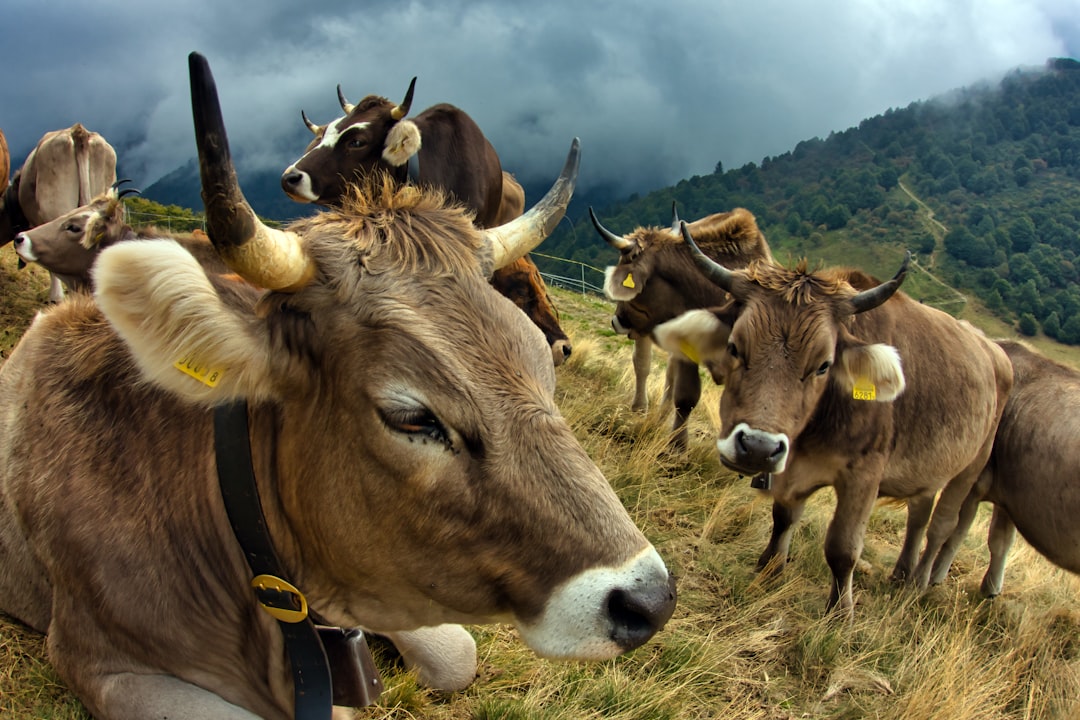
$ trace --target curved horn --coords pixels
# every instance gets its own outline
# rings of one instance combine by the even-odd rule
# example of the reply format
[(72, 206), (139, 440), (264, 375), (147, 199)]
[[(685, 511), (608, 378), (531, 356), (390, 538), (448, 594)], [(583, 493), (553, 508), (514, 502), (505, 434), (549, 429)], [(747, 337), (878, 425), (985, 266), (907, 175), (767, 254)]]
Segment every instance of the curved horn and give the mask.
[(589, 214), (593, 224), (597, 231), (604, 240), (621, 252), (627, 251), (634, 247), (635, 243), (606, 229), (600, 222), (594, 212), (590, 205)]
[(693, 239), (685, 221), (680, 221), (680, 231), (694, 261), (704, 274), (711, 282), (727, 292), (732, 293), (733, 281), (733, 273), (723, 265), (714, 261), (703, 253)]
[(305, 111), (302, 110), (301, 113), (303, 121), (307, 128), (315, 135), (319, 135), (323, 130), (325, 126), (320, 126), (312, 122), (306, 115)]
[(414, 75), (410, 84), (405, 97), (401, 104), (391, 110), (391, 117), (395, 120), (399, 120), (405, 117), (408, 113), (412, 103), (415, 85), (417, 79)]
[(344, 97), (340, 83), (337, 86), (337, 93), (340, 105), (347, 116), (355, 109), (355, 105), (348, 102)]
[(297, 290), (309, 282), (314, 273), (314, 266), (303, 250), (296, 234), (267, 227), (258, 218), (242, 194), (230, 154), (215, 83), (207, 61), (201, 54), (192, 52), (189, 56), (189, 67), (193, 115), (208, 233), (216, 249), (229, 267), (250, 282), (264, 288), (289, 291)]
[(542, 199), (523, 215), (498, 227), (482, 231), (491, 245), (494, 264), (492, 269), (499, 269), (522, 257), (540, 244), (555, 228), (564, 216), (575, 187), (580, 159), (580, 141), (575, 137), (559, 177)]
[(680, 219), (677, 212), (677, 201), (672, 200), (672, 221), (671, 228), (672, 232), (679, 231), (680, 227)]
[[(119, 199), (124, 197), (130, 194), (141, 194), (141, 190), (134, 188), (126, 188), (117, 192), (117, 198)], [(125, 182), (130, 182), (129, 180)]]
[(851, 299), (855, 315), (875, 308), (887, 301), (899, 288), (906, 276), (912, 256), (911, 251), (906, 251), (905, 257), (900, 268), (891, 280), (884, 282), (873, 288), (860, 292)]
[(128, 178), (123, 178), (125, 179), (120, 179), (115, 182), (111, 185), (111, 189), (118, 190), (120, 186), (126, 183), (132, 182), (132, 180)]

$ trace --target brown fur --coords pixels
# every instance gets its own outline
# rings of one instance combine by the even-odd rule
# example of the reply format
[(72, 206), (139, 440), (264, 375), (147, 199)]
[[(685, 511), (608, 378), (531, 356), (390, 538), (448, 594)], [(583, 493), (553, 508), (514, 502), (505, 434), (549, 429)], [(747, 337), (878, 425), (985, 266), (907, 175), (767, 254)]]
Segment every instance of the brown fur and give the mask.
[[(609, 298), (617, 300), (612, 324), (644, 347), (635, 350), (635, 409), (645, 409), (647, 405), (646, 383), (651, 362), (650, 335), (655, 327), (691, 309), (718, 306), (728, 302), (727, 294), (708, 281), (694, 264), (681, 235), (669, 228), (640, 227), (625, 237), (632, 245), (621, 251), (617, 266), (609, 269), (610, 276), (606, 288)], [(713, 214), (689, 224), (691, 236), (706, 255), (731, 268), (743, 267), (754, 261), (772, 262), (771, 250), (752, 213), (742, 207), (731, 211)], [(670, 367), (665, 397), (674, 401), (673, 444), (681, 449), (686, 446), (688, 434), (685, 426), (689, 415), (700, 399), (700, 381), (696, 365), (675, 360)], [(637, 294), (631, 301), (623, 300), (616, 293), (629, 273), (638, 287)]]
[[(852, 612), (852, 571), (860, 554), (868, 518), (878, 495), (909, 500), (908, 533), (893, 575), (926, 587), (935, 555), (956, 526), (960, 506), (988, 457), (993, 436), (1012, 383), (1012, 370), (1002, 350), (969, 326), (898, 293), (879, 307), (853, 316), (849, 299), (869, 278), (850, 269), (808, 273), (804, 262), (794, 272), (760, 264), (735, 272), (732, 292), (738, 303), (718, 312), (714, 324), (729, 334), (730, 347), (715, 341), (702, 349), (702, 362), (726, 381), (720, 405), (722, 424), (718, 445), (724, 462), (748, 475), (773, 470), (774, 525), (771, 541), (759, 561), (760, 568), (786, 559), (794, 523), (800, 518), (806, 499), (821, 487), (834, 486), (838, 505), (827, 533), (825, 554), (834, 575), (829, 604)], [(852, 398), (859, 367), (877, 384), (878, 402)], [(783, 457), (786, 464), (775, 470), (771, 464)], [(942, 492), (930, 519), (934, 494)], [(916, 557), (925, 531), (926, 549)], [(678, 332), (667, 340), (678, 347)]]
[(1000, 341), (1014, 368), (1014, 384), (998, 427), (991, 457), (961, 511), (961, 523), (935, 563), (933, 580), (938, 583), (946, 576), (954, 555), (973, 521), (978, 503), (985, 501), (994, 505), (988, 541), (992, 557), (981, 587), (983, 594), (993, 597), (1002, 591), (1005, 561), (1017, 530), (1041, 554), (1055, 564), (1074, 573), (1080, 573), (1080, 525), (1075, 521), (1080, 513), (1080, 452), (1075, 438), (1080, 437), (1080, 371), (1055, 362), (1017, 341)]
[(0, 195), (7, 189), (10, 175), (10, 154), (6, 139), (2, 131), (0, 131)]
[[(419, 171), (418, 184), (443, 190), (471, 211), (478, 227), (489, 228), (501, 225), (521, 215), (524, 209), (524, 191), (514, 178), (503, 170), (496, 151), (473, 120), (463, 111), (451, 105), (439, 104), (422, 112), (413, 120), (423, 139), (418, 155)], [(319, 147), (328, 127), (324, 125), (309, 145), (304, 155), (286, 169), (282, 177), (282, 187), (295, 201), (308, 202), (312, 200), (297, 193), (303, 181), (308, 183), (317, 203), (326, 206), (336, 206), (347, 193), (349, 184), (370, 173), (389, 172), (401, 185), (410, 182), (406, 165), (391, 167), (382, 155), (387, 138), (398, 123), (389, 114), (396, 105), (384, 97), (368, 96), (355, 105), (350, 114), (332, 123), (340, 130), (368, 121), (368, 128), (348, 131), (354, 136), (364, 135), (368, 139), (367, 151)], [(495, 284), (545, 333), (555, 366), (560, 365), (571, 350), (569, 339), (559, 325), (558, 315), (548, 295), (546, 286), (533, 261), (527, 257), (516, 263), (517, 271), (502, 269), (496, 271)]]
[[(490, 263), (467, 213), (436, 194), (380, 184), (350, 195), (344, 211), (325, 213), (293, 224), (317, 270), (311, 283), (294, 294), (268, 293), (213, 277), (173, 241), (120, 242), (102, 252), (95, 267), (95, 297), (77, 296), (37, 318), (0, 372), (0, 513), (0, 609), (49, 634), (49, 657), (64, 680), (97, 718), (249, 718), (226, 701), (264, 718), (291, 718), (291, 682), (277, 624), (254, 603), (244, 556), (231, 534), (216, 484), (209, 406), (236, 397), (249, 398), (253, 463), (269, 532), (289, 576), (319, 615), (334, 624), (392, 632), (422, 625), (514, 619), (525, 638), (546, 653), (602, 657), (613, 655), (612, 629), (580, 630), (583, 607), (592, 618), (613, 599), (573, 602), (578, 573), (594, 567), (624, 583), (638, 601), (671, 611), (670, 579), (595, 465), (587, 457), (553, 403), (554, 373), (536, 328), (492, 289), (480, 270)], [(224, 374), (213, 389), (176, 371), (171, 364), (188, 350)]]

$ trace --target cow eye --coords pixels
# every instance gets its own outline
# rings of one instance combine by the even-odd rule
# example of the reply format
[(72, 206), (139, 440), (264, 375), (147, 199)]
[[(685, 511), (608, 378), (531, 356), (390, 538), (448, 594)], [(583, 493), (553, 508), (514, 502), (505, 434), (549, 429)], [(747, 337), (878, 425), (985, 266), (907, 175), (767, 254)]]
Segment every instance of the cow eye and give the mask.
[(730, 356), (735, 359), (739, 359), (739, 351), (734, 343), (729, 342), (727, 346), (727, 350)]
[(368, 143), (365, 137), (354, 137), (347, 142), (347, 147), (351, 149), (358, 149), (366, 147)]
[(64, 226), (64, 231), (75, 234), (81, 233), (82, 228), (78, 225), (74, 223), (69, 223)]
[(408, 409), (397, 409), (383, 412), (383, 419), (390, 428), (411, 438), (419, 438), (423, 440), (433, 440), (450, 446), (450, 440), (448, 432), (435, 415), (425, 408)]
[(816, 372), (816, 375), (819, 376), (825, 375), (829, 370), (831, 366), (831, 361), (825, 360), (819, 367)]

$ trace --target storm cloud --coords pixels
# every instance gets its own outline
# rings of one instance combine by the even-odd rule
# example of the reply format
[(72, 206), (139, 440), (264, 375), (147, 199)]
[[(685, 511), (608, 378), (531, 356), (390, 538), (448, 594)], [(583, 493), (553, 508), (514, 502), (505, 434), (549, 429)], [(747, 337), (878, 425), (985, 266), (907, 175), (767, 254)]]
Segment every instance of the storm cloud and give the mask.
[(1056, 57), (1080, 55), (1080, 17), (1074, 0), (825, 0), (817, 2), (703, 0), (567, 2), (431, 2), (294, 2), (145, 1), (140, 3), (7, 0), (0, 14), (5, 59), (0, 91), (0, 123), (17, 163), (44, 132), (79, 122), (102, 133), (120, 150), (123, 170), (144, 187), (194, 157), (186, 58), (191, 50), (206, 54), (216, 77), (234, 153), (250, 168), (283, 168), (300, 154), (307, 139), (299, 111), (320, 124), (340, 115), (335, 85), (354, 101), (370, 93), (401, 100), (412, 76), (418, 76), (414, 112), (438, 102), (451, 102), (470, 112), (493, 142), (507, 168), (527, 181), (556, 173), (573, 136), (582, 138), (582, 187), (604, 184), (624, 193), (647, 191), (722, 166), (731, 168), (790, 150), (799, 141), (850, 127), (865, 118)]

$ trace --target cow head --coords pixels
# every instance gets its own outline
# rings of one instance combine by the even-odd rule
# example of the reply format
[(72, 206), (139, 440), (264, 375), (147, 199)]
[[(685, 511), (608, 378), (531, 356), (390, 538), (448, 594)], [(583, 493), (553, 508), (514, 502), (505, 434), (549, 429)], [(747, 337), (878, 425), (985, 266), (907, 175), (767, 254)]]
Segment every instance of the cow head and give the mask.
[(793, 270), (760, 261), (735, 272), (704, 256), (684, 229), (684, 234), (697, 262), (713, 282), (732, 295), (732, 302), (720, 309), (691, 311), (657, 328), (654, 334), (659, 344), (668, 351), (704, 365), (715, 378), (723, 378), (725, 389), (720, 401), (721, 433), (717, 444), (723, 463), (744, 474), (783, 473), (792, 450), (792, 441), (804, 430), (830, 383), (855, 399), (890, 403), (903, 392), (905, 382), (898, 352), (892, 346), (863, 342), (851, 331), (852, 316), (879, 307), (897, 291), (907, 272), (910, 253), (893, 280), (858, 290), (857, 285), (870, 285), (868, 278), (852, 271), (808, 271), (804, 260)]
[[(545, 656), (607, 658), (646, 641), (674, 610), (673, 581), (553, 403), (555, 375), (538, 330), (487, 282), (492, 268), (511, 262), (540, 243), (563, 215), (577, 175), (576, 140), (562, 176), (545, 198), (511, 224), (482, 232), (442, 194), (373, 178), (357, 186), (341, 208), (299, 221), (284, 231), (263, 226), (238, 189), (212, 77), (204, 57), (191, 54), (192, 93), (208, 234), (231, 268), (255, 285), (270, 289), (253, 311), (228, 305), (196, 262), (169, 242), (120, 243), (103, 252), (94, 269), (97, 302), (126, 344), (146, 381), (189, 403), (208, 405), (247, 397), (255, 416), (252, 437), (256, 475), (274, 486), (272, 500), (263, 502), (275, 544), (318, 613), (334, 624), (390, 631), (445, 623), (512, 622), (530, 647)], [(182, 356), (217, 372), (213, 385), (194, 380), (173, 367)]]
[(404, 167), (412, 156), (419, 151), (421, 143), (420, 129), (411, 121), (405, 118), (411, 106), (416, 80), (414, 76), (402, 103), (396, 105), (384, 97), (368, 96), (355, 105), (347, 101), (338, 85), (338, 95), (344, 116), (324, 125), (316, 125), (302, 112), (304, 122), (314, 135), (303, 156), (284, 171), (281, 181), (284, 191), (296, 202), (330, 205), (338, 203), (345, 194), (347, 185), (375, 169), (385, 169), (404, 179)]
[(72, 289), (86, 288), (89, 284), (91, 266), (101, 250), (122, 239), (131, 229), (125, 222), (124, 196), (138, 191), (132, 188), (118, 189), (118, 184), (89, 203), (49, 222), (18, 234), (12, 245), (18, 256), (27, 263), (36, 262), (62, 279)]
[[(634, 338), (648, 336), (656, 326), (694, 308), (720, 304), (723, 296), (716, 286), (708, 281), (698, 269), (679, 231), (679, 221), (673, 205), (672, 228), (641, 227), (624, 236), (606, 230), (590, 208), (590, 216), (599, 235), (620, 253), (619, 263), (606, 269), (604, 290), (608, 298), (617, 303), (611, 324), (616, 331)], [(751, 212), (738, 207), (734, 211), (712, 214), (689, 225), (694, 238), (714, 257), (733, 267), (742, 267), (755, 258), (771, 260), (770, 249)]]

